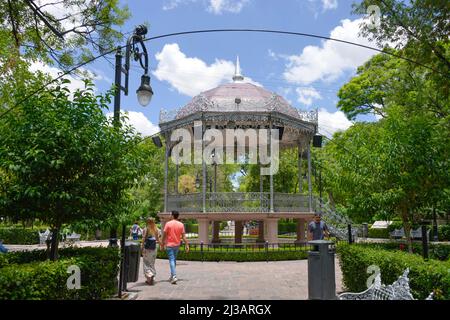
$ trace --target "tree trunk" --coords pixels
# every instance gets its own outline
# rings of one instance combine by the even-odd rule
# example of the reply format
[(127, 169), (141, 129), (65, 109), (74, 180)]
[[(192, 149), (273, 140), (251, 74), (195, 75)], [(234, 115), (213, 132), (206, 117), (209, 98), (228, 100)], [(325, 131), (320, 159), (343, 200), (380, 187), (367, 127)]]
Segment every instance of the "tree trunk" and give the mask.
[(405, 206), (400, 210), (402, 210), (401, 215), (402, 218), (405, 235), (407, 241), (408, 249), (409, 253), (413, 253), (412, 244), (412, 240), (410, 234), (411, 226), (409, 221), (408, 208), (409, 207)]
[(58, 256), (59, 236), (59, 232), (61, 228), (61, 224), (59, 221), (56, 225), (56, 227), (52, 229), (52, 236), (50, 254), (50, 260), (55, 261), (57, 260)]
[(334, 198), (332, 192), (330, 191), (328, 191), (329, 203), (330, 201), (331, 209), (334, 211), (336, 211)]

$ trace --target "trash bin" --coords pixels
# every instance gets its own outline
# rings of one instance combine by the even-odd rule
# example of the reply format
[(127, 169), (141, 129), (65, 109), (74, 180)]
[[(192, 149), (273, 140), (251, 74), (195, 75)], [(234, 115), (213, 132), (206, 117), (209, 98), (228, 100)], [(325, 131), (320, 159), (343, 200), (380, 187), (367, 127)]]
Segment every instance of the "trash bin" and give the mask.
[(124, 248), (124, 259), (123, 282), (123, 287), (126, 288), (126, 283), (131, 282), (137, 282), (138, 280), (140, 260), (140, 244), (135, 242), (127, 241)]
[(308, 291), (310, 300), (336, 300), (335, 268), (335, 253), (333, 248), (329, 247), (335, 243), (330, 241), (320, 240), (308, 241), (308, 244), (313, 245), (312, 250), (308, 252)]

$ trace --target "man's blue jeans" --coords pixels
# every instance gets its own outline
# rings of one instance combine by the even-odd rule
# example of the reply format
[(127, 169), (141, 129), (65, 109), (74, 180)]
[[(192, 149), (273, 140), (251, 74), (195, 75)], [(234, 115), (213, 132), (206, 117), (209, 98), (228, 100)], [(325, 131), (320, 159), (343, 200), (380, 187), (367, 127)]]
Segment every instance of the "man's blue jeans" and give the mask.
[(176, 247), (167, 247), (167, 252), (169, 260), (171, 275), (171, 277), (175, 277), (176, 275), (176, 258), (179, 250), (179, 246), (174, 246)]

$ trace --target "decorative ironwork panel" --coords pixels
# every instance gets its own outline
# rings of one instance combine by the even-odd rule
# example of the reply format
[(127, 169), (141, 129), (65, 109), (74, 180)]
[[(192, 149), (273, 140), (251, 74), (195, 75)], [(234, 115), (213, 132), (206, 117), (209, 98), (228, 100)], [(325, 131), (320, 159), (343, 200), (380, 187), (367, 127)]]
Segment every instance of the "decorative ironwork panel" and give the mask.
[(274, 212), (309, 212), (309, 205), (308, 196), (300, 194), (276, 193), (274, 193)]
[(228, 193), (206, 193), (206, 211), (209, 212), (268, 212), (269, 204), (269, 193), (249, 192), (232, 192)]
[(188, 194), (168, 195), (168, 206), (167, 204), (168, 211), (176, 210), (186, 212), (200, 212), (203, 210), (202, 205), (202, 193), (191, 193), (193, 194)]
[[(381, 284), (381, 275), (377, 274), (374, 284), (366, 290), (362, 292), (358, 293), (353, 293), (349, 292), (340, 294), (339, 297), (340, 300), (416, 300), (411, 293), (408, 276), (409, 272), (409, 268), (407, 268), (401, 276), (391, 285), (385, 285)], [(431, 293), (425, 300), (433, 300), (433, 293)]]

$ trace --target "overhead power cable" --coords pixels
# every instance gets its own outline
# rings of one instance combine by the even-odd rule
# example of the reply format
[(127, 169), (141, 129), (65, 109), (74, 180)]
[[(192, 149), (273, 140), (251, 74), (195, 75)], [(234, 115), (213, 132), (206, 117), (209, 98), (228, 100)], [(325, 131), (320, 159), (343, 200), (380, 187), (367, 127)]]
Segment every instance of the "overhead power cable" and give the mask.
[[(144, 39), (143, 41), (149, 41), (171, 37), (195, 34), (215, 33), (226, 32), (244, 32), (267, 33), (289, 35), (309, 37), (333, 41), (364, 48), (393, 56), (398, 58), (420, 66), (445, 76), (449, 75), (421, 63), (392, 52), (385, 51), (381, 49), (353, 42), (314, 34), (279, 30), (257, 29), (208, 29), (206, 30), (197, 30), (178, 32), (165, 34)], [(12, 110), (16, 108), (22, 103), (51, 84), (80, 68), (102, 57), (115, 52), (118, 48), (123, 49), (127, 45), (123, 45), (105, 52), (69, 69), (23, 98), (12, 107), (0, 114), (0, 119)]]

